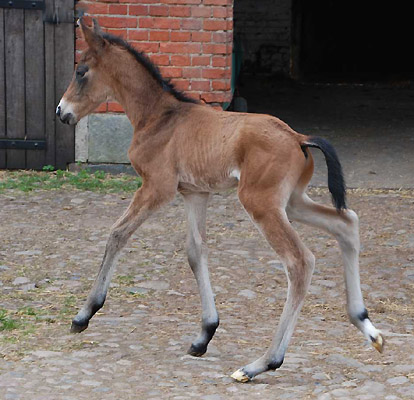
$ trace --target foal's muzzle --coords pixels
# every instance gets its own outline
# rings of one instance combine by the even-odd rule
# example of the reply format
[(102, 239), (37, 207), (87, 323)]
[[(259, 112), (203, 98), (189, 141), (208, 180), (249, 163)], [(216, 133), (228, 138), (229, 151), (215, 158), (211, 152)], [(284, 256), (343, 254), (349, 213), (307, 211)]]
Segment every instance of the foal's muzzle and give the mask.
[(56, 109), (56, 115), (60, 118), (61, 122), (70, 125), (72, 125), (76, 124), (76, 120), (73, 114), (72, 113), (68, 113), (62, 114), (62, 110), (60, 105), (58, 105)]

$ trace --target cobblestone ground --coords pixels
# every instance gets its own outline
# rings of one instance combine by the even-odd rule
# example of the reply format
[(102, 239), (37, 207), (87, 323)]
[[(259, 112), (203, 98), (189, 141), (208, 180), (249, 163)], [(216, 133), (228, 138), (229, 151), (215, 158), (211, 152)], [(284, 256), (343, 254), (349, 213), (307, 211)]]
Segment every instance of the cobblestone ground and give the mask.
[[(260, 356), (269, 344), (285, 298), (286, 280), (279, 260), (257, 232), (237, 202), (235, 192), (213, 196), (209, 209), (208, 234), (210, 272), (222, 323), (205, 356), (198, 359), (186, 355), (186, 351), (199, 329), (200, 307), (195, 281), (187, 264), (184, 250), (185, 228), (182, 200), (178, 198), (145, 224), (129, 243), (120, 260), (106, 304), (84, 333), (75, 336), (69, 333), (70, 322), (86, 296), (101, 260), (110, 226), (127, 206), (129, 199), (120, 195), (70, 191), (41, 191), (28, 194), (10, 191), (0, 196), (0, 309), (6, 309), (8, 317), (16, 321), (14, 328), (0, 332), (0, 398), (8, 400), (21, 399), (39, 400), (82, 399), (204, 399), (414, 399), (414, 253), (414, 192), (358, 191), (349, 194), (349, 204), (360, 214), (363, 249), (361, 260), (361, 274), (366, 302), (371, 318), (387, 337), (386, 351), (381, 355), (365, 343), (363, 337), (348, 321), (345, 310), (345, 299), (340, 256), (335, 241), (323, 233), (304, 226), (297, 229), (318, 259), (311, 288), (283, 366), (278, 371), (262, 374), (249, 384), (234, 383), (229, 376), (233, 371)], [(317, 201), (329, 202), (326, 190), (315, 189), (310, 192)]]

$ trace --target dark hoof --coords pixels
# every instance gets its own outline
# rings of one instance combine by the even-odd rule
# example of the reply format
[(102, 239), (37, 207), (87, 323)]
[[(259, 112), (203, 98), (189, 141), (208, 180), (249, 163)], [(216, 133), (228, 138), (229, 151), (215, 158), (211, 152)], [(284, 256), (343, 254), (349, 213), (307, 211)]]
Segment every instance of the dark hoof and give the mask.
[(71, 329), (71, 333), (79, 333), (85, 330), (88, 326), (89, 321), (85, 322), (79, 322), (75, 320), (72, 321)]
[(205, 354), (207, 350), (207, 346), (203, 345), (196, 345), (192, 344), (187, 353), (192, 356), (196, 357), (200, 357)]

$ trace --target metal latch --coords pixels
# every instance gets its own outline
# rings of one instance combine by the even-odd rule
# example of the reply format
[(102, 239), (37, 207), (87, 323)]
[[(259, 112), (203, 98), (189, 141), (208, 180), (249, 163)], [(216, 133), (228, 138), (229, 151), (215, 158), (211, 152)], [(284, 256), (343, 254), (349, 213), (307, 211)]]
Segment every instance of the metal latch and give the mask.
[(12, 149), (35, 150), (42, 150), (46, 148), (46, 141), (44, 140), (36, 140), (14, 139), (0, 139), (0, 149)]

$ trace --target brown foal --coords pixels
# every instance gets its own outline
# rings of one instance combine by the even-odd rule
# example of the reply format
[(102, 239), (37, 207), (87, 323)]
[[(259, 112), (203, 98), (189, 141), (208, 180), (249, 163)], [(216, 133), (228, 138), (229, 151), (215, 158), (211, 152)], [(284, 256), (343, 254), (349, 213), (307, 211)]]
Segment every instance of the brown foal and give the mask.
[[(187, 248), (189, 264), (194, 273), (200, 292), (202, 307), (202, 331), (188, 350), (191, 355), (202, 356), (220, 323), (208, 274), (205, 224), (207, 203), (211, 192), (238, 186), (239, 200), (253, 221), (283, 262), (288, 280), (287, 299), (272, 344), (262, 357), (235, 372), (231, 377), (244, 383), (262, 372), (280, 367), (310, 283), (315, 263), (314, 256), (306, 247), (290, 224), (291, 219), (326, 230), (338, 240), (343, 256), (348, 311), (351, 322), (361, 331), (377, 350), (382, 351), (384, 342), (381, 334), (370, 321), (361, 294), (358, 263), (359, 249), (358, 216), (345, 206), (345, 188), (340, 164), (332, 146), (325, 140), (296, 133), (289, 126), (273, 116), (222, 112), (188, 98), (163, 79), (157, 69), (148, 59), (121, 39), (101, 32), (97, 22), (91, 30), (81, 20), (81, 26), (88, 48), (83, 53), (72, 80), (57, 108), (57, 114), (64, 123), (75, 124), (104, 101), (114, 99), (122, 105), (134, 128), (134, 134), (128, 154), (134, 168), (142, 178), (144, 184), (135, 194), (127, 210), (111, 229), (102, 264), (86, 303), (73, 320), (72, 332), (80, 332), (87, 328), (90, 319), (103, 306), (115, 265), (121, 250), (135, 230), (156, 210), (173, 199), (177, 191), (183, 195), (188, 222)], [(317, 147), (324, 153), (328, 168), (328, 185), (336, 208), (315, 204), (305, 193), (313, 172), (313, 162), (309, 147)]]

